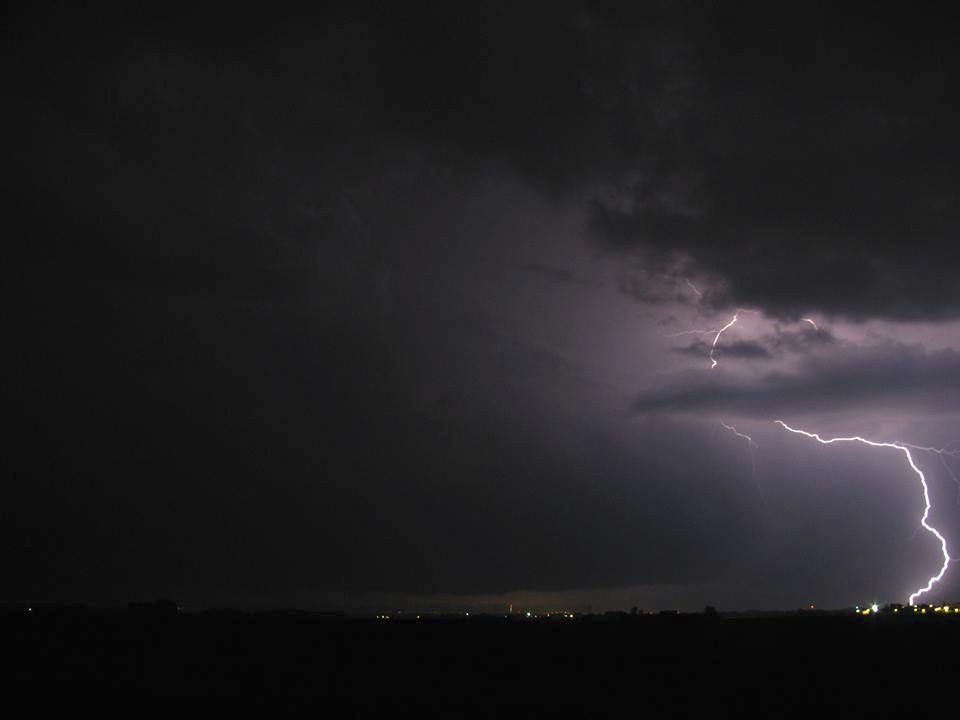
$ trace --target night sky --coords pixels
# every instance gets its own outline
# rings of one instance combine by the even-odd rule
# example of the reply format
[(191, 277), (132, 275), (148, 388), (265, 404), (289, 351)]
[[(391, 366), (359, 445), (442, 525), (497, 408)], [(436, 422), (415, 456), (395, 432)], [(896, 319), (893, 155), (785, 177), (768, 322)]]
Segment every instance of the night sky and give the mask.
[[(101, 14), (74, 5), (13, 9), (5, 24), (4, 294), (7, 368), (1, 376), (6, 422), (0, 502), (0, 601), (117, 603), (168, 596), (195, 607), (502, 608), (510, 601), (552, 607), (792, 608), (903, 600), (940, 568), (940, 546), (919, 524), (924, 494), (901, 452), (861, 445), (823, 446), (774, 425), (776, 418), (806, 430), (942, 448), (960, 446), (960, 66), (954, 26), (923, 4), (885, 16), (875, 3), (856, 11), (776, 3), (512, 4), (331, 3), (302, 16), (273, 9)], [(960, 557), (960, 458), (915, 451), (934, 502), (930, 518)], [(960, 598), (960, 570), (954, 565), (927, 600)]]

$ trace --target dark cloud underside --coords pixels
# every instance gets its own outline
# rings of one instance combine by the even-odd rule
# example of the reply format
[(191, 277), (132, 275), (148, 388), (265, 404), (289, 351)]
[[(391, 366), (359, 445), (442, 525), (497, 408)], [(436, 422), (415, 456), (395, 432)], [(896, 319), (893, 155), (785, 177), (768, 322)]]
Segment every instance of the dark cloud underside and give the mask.
[(860, 412), (871, 409), (918, 417), (933, 413), (960, 413), (960, 399), (956, 379), (960, 377), (960, 356), (952, 350), (929, 353), (918, 347), (888, 345), (872, 350), (847, 349), (831, 355), (808, 358), (795, 372), (769, 371), (758, 376), (746, 377), (716, 373), (690, 372), (672, 376), (635, 398), (634, 409), (639, 413), (675, 412), (680, 413), (723, 413), (735, 416), (769, 418), (794, 413), (829, 412)]

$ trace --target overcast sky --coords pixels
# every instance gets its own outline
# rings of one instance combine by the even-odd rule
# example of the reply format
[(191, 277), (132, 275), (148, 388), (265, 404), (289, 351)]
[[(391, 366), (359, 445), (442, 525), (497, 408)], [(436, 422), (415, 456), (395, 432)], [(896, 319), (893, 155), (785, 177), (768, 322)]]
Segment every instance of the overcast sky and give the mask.
[[(188, 604), (384, 607), (500, 607), (508, 602), (585, 607), (786, 608), (903, 600), (941, 568), (940, 545), (921, 526), (923, 489), (900, 451), (859, 445), (823, 446), (773, 424), (940, 448), (960, 446), (960, 155), (955, 34), (936, 12), (841, 14), (812, 4), (630, 3), (618, 11), (599, 3), (558, 2), (546, 13), (514, 2), (470, 11), (446, 2), (427, 12), (396, 4), (351, 3), (306, 15), (241, 11), (110, 15), (75, 10), (15, 10), (3, 38), (8, 86), (4, 287), (9, 351), (2, 386), (8, 418), (0, 508), (1, 601), (117, 602), (168, 595)], [(914, 451), (931, 489), (931, 520), (960, 557), (960, 459)], [(929, 598), (960, 598), (960, 570), (953, 566)]]

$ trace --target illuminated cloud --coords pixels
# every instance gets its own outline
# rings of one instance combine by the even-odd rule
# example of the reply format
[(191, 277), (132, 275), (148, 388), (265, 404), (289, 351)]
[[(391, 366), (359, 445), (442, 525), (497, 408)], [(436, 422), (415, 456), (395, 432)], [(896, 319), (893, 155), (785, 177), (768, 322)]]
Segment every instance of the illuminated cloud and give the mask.
[(891, 344), (872, 349), (846, 348), (834, 353), (809, 356), (794, 370), (771, 370), (759, 376), (708, 375), (696, 371), (664, 376), (661, 382), (640, 393), (634, 400), (633, 407), (637, 413), (720, 413), (732, 416), (772, 417), (794, 413), (831, 411), (842, 412), (868, 409), (892, 411), (906, 415), (960, 412), (960, 390), (955, 382), (960, 375), (960, 353), (953, 350), (929, 352), (920, 347)]

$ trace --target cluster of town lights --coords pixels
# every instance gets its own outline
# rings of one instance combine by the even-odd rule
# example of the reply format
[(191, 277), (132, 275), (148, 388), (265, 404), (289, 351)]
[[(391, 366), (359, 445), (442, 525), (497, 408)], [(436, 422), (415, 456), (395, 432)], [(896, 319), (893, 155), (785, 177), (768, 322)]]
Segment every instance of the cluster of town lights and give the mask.
[[(526, 611), (520, 614), (525, 618), (538, 619), (543, 617), (550, 618), (561, 617), (567, 619), (576, 619), (575, 613), (568, 611), (554, 611), (543, 613), (534, 613), (531, 611)], [(375, 616), (377, 620), (392, 620), (394, 616), (390, 614), (378, 614)], [(463, 612), (463, 617), (470, 617), (470, 611)], [(421, 615), (417, 614), (414, 618), (418, 620), (421, 619)], [(509, 617), (505, 615), (504, 617)]]
[[(950, 614), (960, 614), (960, 604), (953, 605), (946, 604), (938, 606), (929, 605), (923, 606), (914, 605), (912, 606), (895, 606), (888, 608), (891, 613), (898, 614), (902, 611), (912, 611), (912, 614), (917, 614), (926, 615), (928, 611), (945, 615)], [(866, 608), (855, 607), (855, 612), (861, 615), (868, 616), (872, 614), (880, 614), (881, 608), (875, 603)]]

